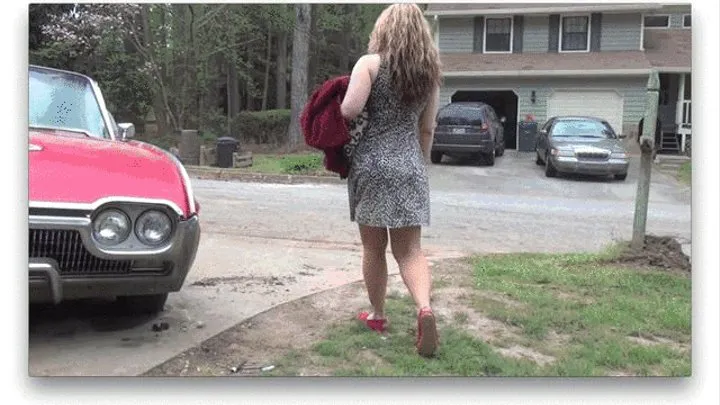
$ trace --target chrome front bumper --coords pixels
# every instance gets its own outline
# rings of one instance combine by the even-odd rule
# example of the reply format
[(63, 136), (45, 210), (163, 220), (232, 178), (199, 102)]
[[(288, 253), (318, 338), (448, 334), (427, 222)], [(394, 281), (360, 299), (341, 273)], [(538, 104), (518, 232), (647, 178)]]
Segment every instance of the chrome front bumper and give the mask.
[(611, 159), (600, 161), (584, 160), (580, 160), (574, 157), (551, 157), (552, 164), (559, 172), (593, 175), (607, 175), (624, 174), (628, 172), (629, 162), (625, 159)]
[(47, 219), (30, 217), (30, 229), (67, 229), (80, 231), (82, 235), (82, 244), (94, 259), (150, 261), (157, 263), (168, 263), (167, 270), (161, 273), (144, 273), (142, 269), (131, 268), (123, 273), (82, 273), (63, 271), (57, 260), (50, 257), (29, 257), (29, 295), (31, 303), (50, 302), (57, 303), (69, 299), (75, 299), (132, 295), (149, 295), (180, 291), (194, 262), (199, 244), (201, 234), (198, 216), (179, 222), (173, 241), (166, 249), (144, 252), (135, 251), (129, 254), (114, 254), (99, 250), (86, 240), (82, 226), (71, 220), (50, 223)]

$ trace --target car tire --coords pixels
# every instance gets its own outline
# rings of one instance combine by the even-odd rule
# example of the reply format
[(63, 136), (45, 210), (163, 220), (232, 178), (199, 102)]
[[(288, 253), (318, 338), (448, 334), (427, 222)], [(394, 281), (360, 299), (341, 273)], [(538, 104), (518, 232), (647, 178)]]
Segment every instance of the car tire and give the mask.
[(550, 159), (548, 158), (550, 157), (546, 157), (545, 166), (545, 173), (546, 177), (550, 177), (551, 178), (556, 177), (558, 173), (557, 171), (552, 164)]
[(494, 166), (495, 162), (495, 153), (494, 151), (486, 155), (486, 161), (487, 165), (492, 166)]
[(442, 152), (431, 151), (431, 162), (434, 164), (439, 164), (442, 160), (443, 155)]
[(117, 303), (123, 313), (135, 315), (153, 315), (163, 311), (168, 297), (167, 293), (162, 294), (129, 296), (123, 296), (117, 297)]
[(538, 166), (543, 166), (545, 164), (539, 154), (539, 153), (536, 152), (536, 161), (535, 161)]
[(618, 174), (614, 175), (614, 177), (616, 180), (623, 181), (626, 179), (628, 174), (626, 173), (622, 173), (624, 174)]
[(495, 155), (498, 157), (500, 157), (504, 155), (505, 148), (504, 145), (501, 145), (497, 150), (496, 148)]

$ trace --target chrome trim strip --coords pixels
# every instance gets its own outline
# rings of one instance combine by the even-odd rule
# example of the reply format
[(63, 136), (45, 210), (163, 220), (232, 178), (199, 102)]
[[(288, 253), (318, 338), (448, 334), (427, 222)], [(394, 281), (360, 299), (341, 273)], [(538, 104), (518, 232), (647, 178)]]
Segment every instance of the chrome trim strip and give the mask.
[(50, 290), (53, 302), (57, 304), (62, 301), (62, 283), (57, 264), (53, 259), (31, 259), (28, 266), (29, 272), (29, 278), (32, 278), (34, 272), (36, 276), (46, 277), (50, 286)]
[(74, 229), (82, 227), (89, 227), (92, 222), (89, 218), (73, 217), (45, 216), (29, 215), (29, 227), (39, 229), (47, 228), (56, 229)]
[(101, 206), (110, 203), (136, 203), (156, 205), (165, 205), (171, 208), (178, 216), (183, 217), (184, 213), (177, 204), (169, 200), (163, 199), (154, 199), (135, 197), (110, 196), (99, 199), (92, 203), (51, 202), (43, 201), (29, 201), (29, 208), (40, 208), (63, 209), (79, 210), (94, 211)]

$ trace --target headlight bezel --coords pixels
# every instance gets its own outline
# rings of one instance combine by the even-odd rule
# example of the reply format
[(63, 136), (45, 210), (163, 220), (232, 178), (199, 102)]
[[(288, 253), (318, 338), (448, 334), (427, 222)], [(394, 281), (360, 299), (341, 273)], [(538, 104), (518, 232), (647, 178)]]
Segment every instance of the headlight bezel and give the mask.
[[(176, 238), (180, 217), (171, 207), (160, 203), (152, 203), (128, 201), (118, 201), (104, 204), (96, 208), (90, 216), (89, 230), (91, 239), (96, 249), (105, 254), (115, 253), (119, 254), (160, 252), (168, 249)], [(121, 242), (113, 244), (102, 243), (95, 235), (96, 222), (108, 211), (117, 211), (123, 214), (129, 223), (129, 233)], [(151, 243), (140, 234), (138, 225), (142, 217), (149, 212), (162, 214), (169, 221), (170, 229), (162, 240), (157, 243)]]

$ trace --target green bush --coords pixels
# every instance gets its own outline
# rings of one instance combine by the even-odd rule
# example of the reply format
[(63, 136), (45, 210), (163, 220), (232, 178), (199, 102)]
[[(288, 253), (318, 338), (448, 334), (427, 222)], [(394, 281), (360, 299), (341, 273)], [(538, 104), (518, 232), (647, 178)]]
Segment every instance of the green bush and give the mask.
[(315, 172), (323, 168), (323, 163), (322, 156), (318, 155), (287, 155), (289, 156), (284, 156), (280, 159), (280, 163), (283, 173), (288, 174), (302, 174)]
[(265, 111), (244, 111), (240, 113), (231, 121), (231, 135), (243, 143), (270, 144), (282, 144), (285, 142), (290, 121), (290, 110), (267, 110)]

